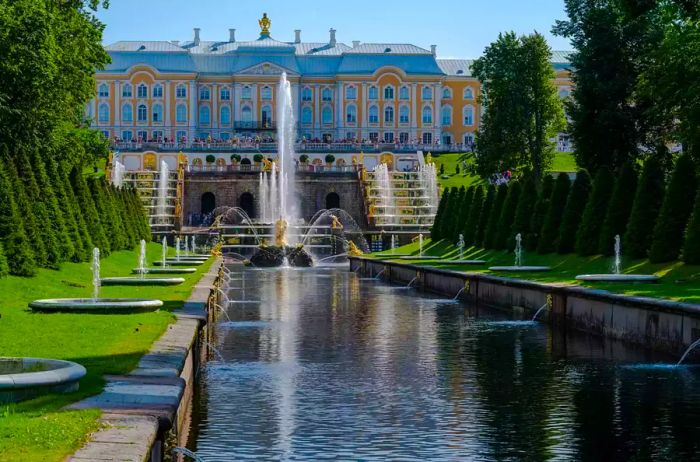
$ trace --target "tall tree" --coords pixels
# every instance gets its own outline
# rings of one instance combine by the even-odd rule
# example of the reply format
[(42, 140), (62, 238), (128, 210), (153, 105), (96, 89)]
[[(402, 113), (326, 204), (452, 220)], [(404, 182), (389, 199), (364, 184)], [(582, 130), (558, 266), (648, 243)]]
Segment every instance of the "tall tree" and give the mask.
[(489, 220), (494, 204), (496, 197), (496, 187), (492, 183), (488, 188), (483, 204), (479, 219), (479, 223), (475, 239), (475, 245), (479, 247), (484, 247), (484, 240)]
[(497, 187), (496, 197), (492, 208), (490, 214), (484, 236), (484, 242), (483, 244), (484, 248), (489, 249), (495, 248), (498, 231), (499, 222), (501, 213), (508, 194), (508, 187), (506, 184), (502, 184)]
[(511, 244), (511, 238), (514, 234), (512, 229), (521, 191), (521, 186), (519, 181), (511, 181), (508, 186), (508, 193), (502, 209), (500, 215), (494, 247), (496, 249), (503, 249), (508, 248)]
[(479, 185), (477, 185), (474, 190), (467, 221), (463, 229), (464, 239), (467, 246), (475, 245), (476, 244), (475, 240), (478, 229), (480, 215), (483, 206), (484, 192), (483, 188)]
[(584, 170), (580, 170), (577, 175), (569, 193), (563, 215), (560, 228), (557, 246), (557, 252), (561, 254), (569, 253), (573, 251), (575, 246), (576, 235), (580, 224), (583, 212), (587, 202), (591, 187), (589, 174)]
[(564, 212), (571, 184), (569, 177), (566, 173), (560, 173), (557, 178), (549, 201), (549, 206), (545, 215), (544, 222), (541, 230), (537, 248), (537, 252), (544, 254), (554, 252), (557, 247), (560, 227)]
[(443, 194), (439, 203), (435, 218), (433, 224), (431, 228), (431, 239), (437, 242), (442, 238), (440, 231), (441, 222), (444, 218), (446, 205), (449, 199), (450, 189), (446, 188)]
[(591, 193), (583, 213), (581, 225), (579, 228), (576, 239), (576, 252), (580, 255), (587, 256), (596, 254), (599, 248), (600, 235), (603, 222), (600, 218), (606, 216), (614, 186), (614, 178), (610, 170), (606, 167), (601, 167), (595, 177)]
[(615, 235), (622, 237), (626, 230), (633, 202), (633, 197), (631, 192), (636, 190), (637, 184), (637, 174), (631, 162), (626, 162), (619, 171), (617, 175), (617, 180), (612, 194), (607, 212), (602, 226), (599, 244), (599, 252), (604, 255), (608, 256), (613, 254), (614, 250)]
[(645, 258), (651, 245), (652, 235), (665, 193), (663, 170), (658, 159), (649, 157), (645, 163), (637, 187), (628, 225), (623, 240), (622, 248), (624, 253), (635, 258)]
[(552, 192), (554, 185), (554, 178), (550, 175), (546, 175), (543, 180), (538, 197), (533, 209), (529, 227), (530, 231), (526, 238), (525, 238), (529, 248), (536, 249), (538, 246), (540, 235), (549, 206)]
[(484, 86), (479, 100), (485, 109), (480, 130), (477, 136), (477, 167), (480, 174), (486, 176), (500, 170), (508, 169), (531, 170), (538, 181), (551, 163), (555, 147), (549, 140), (565, 125), (562, 105), (553, 82), (555, 76), (551, 61), (552, 53), (543, 36), (537, 33), (519, 37), (513, 32), (498, 35), (498, 39), (487, 47), (482, 57), (476, 60), (472, 67), (473, 74)]

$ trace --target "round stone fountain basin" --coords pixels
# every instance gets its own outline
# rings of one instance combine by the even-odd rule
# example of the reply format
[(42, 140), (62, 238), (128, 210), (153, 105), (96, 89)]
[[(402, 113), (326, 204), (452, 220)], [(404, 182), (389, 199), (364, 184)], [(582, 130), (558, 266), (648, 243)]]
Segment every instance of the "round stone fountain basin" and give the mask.
[(36, 300), (30, 303), (29, 307), (36, 312), (53, 313), (51, 312), (72, 313), (111, 314), (121, 314), (156, 311), (163, 306), (163, 301), (154, 299), (100, 298), (97, 299), (85, 298), (83, 299), (52, 299)]
[(113, 277), (109, 278), (101, 278), (101, 284), (105, 286), (113, 286), (117, 285), (126, 286), (126, 285), (133, 286), (161, 286), (178, 285), (184, 283), (186, 279), (174, 277), (166, 278), (158, 277), (154, 278), (144, 277)]
[[(198, 270), (195, 268), (185, 268), (179, 267), (177, 268), (146, 268), (143, 272), (146, 274), (187, 274), (194, 273)], [(142, 270), (138, 268), (132, 270), (132, 273), (137, 274), (141, 274)]]
[[(171, 260), (167, 259), (165, 263), (167, 267), (168, 266), (197, 266), (201, 265), (206, 261), (198, 260), (181, 260), (179, 261), (175, 260)], [(163, 266), (162, 261), (156, 261), (152, 263), (156, 266)]]
[(627, 282), (644, 283), (651, 283), (658, 282), (660, 278), (654, 275), (632, 274), (585, 274), (576, 276), (576, 280), (592, 282), (618, 282), (623, 283)]
[(544, 272), (551, 271), (551, 267), (545, 266), (494, 266), (487, 268), (491, 271), (498, 272)]
[(79, 386), (79, 381), (86, 373), (86, 368), (76, 363), (62, 360), (31, 358), (0, 358), (0, 403), (16, 402), (36, 397), (40, 395), (52, 393), (66, 393), (76, 391)]
[(447, 260), (442, 262), (443, 263), (447, 264), (462, 265), (482, 265), (486, 263), (484, 260)]
[(441, 260), (441, 257), (435, 256), (403, 256), (398, 258), (401, 260)]

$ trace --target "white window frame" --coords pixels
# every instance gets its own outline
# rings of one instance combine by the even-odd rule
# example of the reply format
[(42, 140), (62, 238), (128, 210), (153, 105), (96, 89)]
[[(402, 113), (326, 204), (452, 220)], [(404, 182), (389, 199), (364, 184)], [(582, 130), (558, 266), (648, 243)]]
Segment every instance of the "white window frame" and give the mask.
[(384, 108), (383, 115), (383, 119), (385, 124), (394, 124), (395, 120), (395, 111), (393, 105), (389, 105)]
[(155, 123), (162, 123), (164, 120), (163, 105), (159, 103), (153, 105), (152, 114), (152, 121)]
[(307, 86), (302, 89), (301, 101), (306, 102), (311, 102), (313, 99), (313, 90), (309, 87)]
[(433, 99), (433, 88), (430, 86), (423, 86), (421, 94), (422, 96), (422, 100), (427, 101), (432, 101)]
[(101, 103), (98, 108), (98, 122), (101, 123), (109, 123), (110, 119), (110, 108), (109, 104), (105, 103)]
[[(121, 112), (121, 116), (122, 122), (133, 122), (133, 107), (131, 103), (125, 103), (122, 105)], [(128, 119), (126, 116), (128, 113)]]
[(176, 106), (176, 122), (179, 123), (186, 123), (188, 118), (188, 112), (186, 104), (182, 103), (181, 103)]
[(207, 86), (202, 86), (199, 90), (199, 100), (202, 101), (210, 101), (211, 99), (211, 89)]
[[(231, 110), (229, 106), (225, 105), (223, 105), (220, 109), (219, 119), (221, 124), (226, 125), (230, 125), (231, 123)], [(226, 117), (223, 116), (226, 111)]]
[[(208, 105), (201, 105), (198, 110), (199, 120), (198, 120), (200, 125), (210, 125), (211, 123), (211, 111)], [(203, 114), (206, 114), (206, 117), (203, 117)], [(202, 120), (205, 119), (207, 120)]]
[(230, 101), (231, 97), (231, 91), (229, 87), (222, 87), (220, 90), (220, 100), (223, 101)]
[[(371, 105), (368, 109), (368, 123), (373, 124), (378, 124), (379, 122), (379, 107), (376, 105)], [(372, 114), (374, 110), (375, 114)]]
[(179, 99), (183, 99), (187, 98), (187, 86), (183, 84), (179, 84), (176, 88), (176, 98)]
[[(451, 105), (443, 105), (441, 109), (440, 117), (441, 123), (442, 125), (451, 126), (452, 124), (453, 114), (453, 110)], [(446, 119), (446, 114), (447, 116), (447, 122)]]
[[(332, 125), (333, 123), (333, 110), (331, 106), (329, 105), (324, 105), (322, 109), (321, 116), (321, 123), (324, 125)], [(326, 117), (327, 114), (331, 114), (329, 118)]]
[(127, 83), (125, 83), (122, 87), (122, 93), (121, 97), (124, 98), (132, 98), (133, 94), (133, 88), (131, 84)]
[(346, 123), (351, 124), (356, 124), (357, 122), (357, 107), (353, 104), (351, 104), (346, 107)]
[(405, 101), (410, 100), (410, 91), (409, 87), (405, 86), (402, 86), (399, 91), (399, 99)]
[[(462, 112), (463, 118), (463, 125), (466, 126), (470, 127), (474, 125), (475, 113), (475, 111), (474, 106), (470, 105), (465, 105)], [(468, 112), (471, 112), (469, 121), (468, 119), (467, 121), (467, 116)]]
[(377, 86), (373, 85), (368, 88), (368, 99), (371, 100), (375, 101), (379, 99), (379, 91)]
[(158, 98), (159, 99), (163, 98), (163, 87), (161, 84), (157, 84), (153, 86), (152, 91), (153, 97), (154, 99)]
[(357, 87), (354, 85), (348, 85), (346, 88), (345, 93), (346, 97), (345, 95), (346, 100), (353, 100), (353, 101), (357, 99)]
[(142, 103), (137, 106), (137, 122), (142, 123), (144, 123), (148, 122), (148, 107), (146, 104)]
[(145, 99), (148, 98), (148, 93), (149, 95), (148, 89), (148, 85), (142, 83), (137, 86), (137, 98), (141, 99)]
[(108, 84), (103, 82), (99, 84), (98, 89), (98, 97), (101, 98), (108, 98), (109, 96), (109, 86)]
[(395, 98), (395, 89), (393, 85), (386, 85), (384, 88), (383, 94), (384, 96), (384, 100), (394, 100)]
[(409, 124), (410, 122), (410, 110), (409, 106), (404, 104), (399, 107), (399, 123), (402, 124)]
[(421, 118), (423, 125), (432, 125), (433, 123), (434, 116), (432, 107), (428, 105), (427, 105), (422, 108), (421, 114)]
[(266, 85), (261, 88), (261, 100), (264, 101), (272, 101), (273, 99), (273, 92), (272, 87)]
[[(311, 125), (313, 122), (313, 109), (309, 106), (304, 106), (302, 109), (301, 117), (301, 121), (303, 125)], [(308, 113), (308, 117), (304, 117), (307, 115)]]

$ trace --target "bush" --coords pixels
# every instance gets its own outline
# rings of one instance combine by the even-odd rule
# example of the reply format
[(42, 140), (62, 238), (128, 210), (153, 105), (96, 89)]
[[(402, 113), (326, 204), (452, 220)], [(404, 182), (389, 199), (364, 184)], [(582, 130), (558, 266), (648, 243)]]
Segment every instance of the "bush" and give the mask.
[(444, 164), (440, 164), (439, 173), (441, 176), (445, 174), (445, 171)]
[(605, 166), (601, 166), (596, 174), (593, 184), (592, 191), (583, 213), (581, 225), (578, 230), (576, 244), (575, 248), (577, 253), (582, 256), (587, 256), (596, 254), (598, 250), (602, 226), (602, 222), (601, 218), (606, 216), (610, 200), (614, 187), (614, 178), (610, 170)]
[(623, 236), (627, 227), (633, 202), (633, 198), (631, 192), (636, 190), (637, 186), (637, 175), (633, 166), (630, 162), (626, 162), (621, 168), (617, 175), (617, 180), (610, 201), (600, 234), (599, 245), (599, 253), (610, 257), (614, 252), (614, 239), (616, 235)]
[(230, 156), (230, 160), (233, 162), (237, 163), (241, 161), (241, 156), (238, 154), (233, 154)]
[(3, 247), (1, 241), (0, 244), (0, 277), (8, 276), (9, 272), (9, 268), (7, 259), (5, 255)]
[(449, 199), (446, 205), (444, 217), (441, 221), (441, 239), (451, 239), (451, 234), (454, 223), (454, 216), (456, 213), (461, 196), (464, 192), (464, 188), (459, 188), (453, 187), (450, 194)]
[(645, 163), (637, 186), (629, 222), (623, 240), (623, 252), (633, 258), (645, 258), (650, 247), (652, 235), (665, 192), (664, 183), (664, 175), (660, 163), (654, 158), (649, 158)]
[(9, 171), (4, 168), (4, 163), (0, 163), (0, 237), (7, 260), (10, 274), (28, 277), (36, 275), (36, 264), (33, 250), (29, 243), (20, 214), (16, 205), (13, 190), (13, 183), (9, 177)]
[(300, 163), (307, 163), (309, 159), (309, 156), (305, 154), (302, 154), (299, 158)]
[(695, 198), (693, 211), (685, 234), (684, 245), (682, 255), (682, 260), (688, 264), (700, 264), (700, 188)]
[(464, 235), (464, 240), (467, 246), (475, 245), (476, 234), (483, 205), (484, 193), (482, 186), (476, 186), (474, 190), (471, 202), (470, 209), (466, 223), (462, 231)]
[(460, 168), (459, 164), (455, 164), (455, 175), (459, 175), (460, 173)]
[(572, 186), (568, 196), (561, 223), (557, 248), (557, 252), (561, 254), (570, 253), (574, 251), (578, 229), (581, 222), (583, 212), (586, 206), (590, 192), (591, 186), (590, 178), (588, 174), (585, 170), (580, 170)]
[(511, 181), (508, 186), (508, 193), (499, 218), (496, 238), (494, 242), (494, 249), (506, 249), (510, 244), (509, 239), (513, 234), (513, 225), (521, 190), (521, 184), (517, 181)]
[(554, 178), (550, 175), (545, 175), (543, 179), (539, 194), (536, 202), (533, 208), (532, 214), (529, 225), (529, 233), (525, 237), (525, 241), (530, 249), (536, 249), (539, 243), (540, 233), (542, 229), (546, 215), (550, 202), (552, 191), (554, 187)]
[(440, 231), (441, 222), (445, 215), (444, 216), (446, 206), (449, 199), (450, 193), (450, 189), (445, 189), (440, 201), (438, 207), (434, 221), (433, 225), (431, 228), (431, 239), (434, 241), (439, 241), (442, 237)]
[(81, 262), (87, 260), (87, 255), (84, 251), (84, 246), (83, 238), (79, 231), (75, 217), (75, 211), (72, 207), (72, 203), (68, 196), (66, 189), (65, 175), (59, 170), (55, 161), (51, 156), (47, 156), (46, 161), (46, 173), (53, 183), (56, 200), (63, 217), (67, 236), (71, 243), (73, 253), (69, 256), (69, 260), (73, 262)]
[(678, 159), (666, 191), (660, 213), (653, 234), (652, 243), (649, 254), (649, 262), (656, 263), (677, 260), (679, 257), (687, 224), (693, 209), (693, 202), (687, 199), (696, 197), (697, 187), (697, 180), (693, 160), (689, 154), (683, 154)]
[(214, 155), (208, 154), (205, 159), (208, 164), (210, 164), (214, 163), (216, 159)]
[(262, 154), (255, 154), (253, 157), (254, 162), (259, 163), (263, 161), (264, 157)]
[(465, 192), (463, 187), (461, 188), (462, 194), (460, 195), (460, 199), (456, 207), (453, 217), (453, 225), (450, 234), (450, 239), (455, 243), (458, 239), (460, 234), (462, 234), (467, 223), (474, 193), (475, 187), (471, 186)]
[(110, 248), (109, 243), (96, 210), (95, 205), (90, 194), (85, 180), (79, 167), (75, 166), (71, 171), (70, 176), (70, 180), (76, 199), (80, 205), (81, 215), (84, 216), (87, 229), (94, 245), (100, 249), (101, 255), (106, 257), (110, 252)]
[(68, 167), (64, 165), (59, 165), (58, 168), (60, 173), (60, 177), (64, 185), (63, 190), (69, 204), (69, 209), (72, 213), (80, 236), (83, 247), (83, 261), (87, 261), (91, 258), (92, 250), (95, 245), (89, 231), (83, 214), (70, 182), (70, 178), (68, 172)]
[(540, 233), (537, 250), (538, 253), (550, 253), (555, 251), (557, 247), (560, 228), (571, 184), (569, 177), (566, 173), (560, 173), (556, 179), (550, 200), (543, 227)]
[(489, 249), (494, 248), (498, 230), (498, 224), (500, 219), (500, 215), (508, 193), (508, 188), (506, 184), (502, 184), (497, 187), (496, 195), (489, 217), (487, 226), (485, 230), (483, 242), (484, 248)]
[(332, 164), (336, 159), (334, 155), (330, 154), (329, 154), (325, 156), (325, 162), (328, 164)]
[(484, 238), (490, 215), (496, 196), (496, 188), (493, 184), (488, 186), (486, 194), (480, 214), (478, 225), (474, 240), (476, 247), (483, 247)]
[(530, 175), (522, 181), (522, 187), (514, 219), (512, 231), (508, 239), (508, 248), (514, 247), (514, 243), (515, 235), (519, 233), (524, 238), (523, 245), (532, 250), (533, 244), (526, 239), (530, 232), (530, 225), (534, 209), (538, 199), (537, 185), (533, 176)]

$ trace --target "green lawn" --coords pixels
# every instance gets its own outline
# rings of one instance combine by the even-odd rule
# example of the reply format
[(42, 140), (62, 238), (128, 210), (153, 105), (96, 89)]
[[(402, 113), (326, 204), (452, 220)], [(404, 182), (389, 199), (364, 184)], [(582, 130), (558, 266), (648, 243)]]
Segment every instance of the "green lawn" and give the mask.
[[(661, 281), (656, 284), (582, 283), (574, 280), (576, 275), (591, 273), (610, 273), (612, 264), (611, 258), (601, 256), (583, 257), (568, 255), (524, 253), (524, 265), (540, 265), (551, 266), (554, 270), (544, 273), (501, 273), (488, 271), (487, 267), (493, 265), (514, 265), (514, 256), (512, 252), (477, 249), (473, 248), (464, 251), (464, 259), (484, 259), (488, 264), (481, 266), (452, 265), (440, 260), (420, 260), (412, 263), (467, 272), (478, 272), (543, 282), (570, 283), (618, 293), (659, 298), (664, 298), (693, 303), (700, 303), (700, 265), (686, 265), (681, 262), (675, 262), (664, 264), (651, 264), (646, 260), (623, 260), (623, 273), (654, 274), (662, 277)], [(458, 251), (453, 244), (442, 241), (434, 243), (427, 238), (424, 244), (424, 255), (437, 256), (445, 258), (458, 258)], [(396, 253), (418, 254), (418, 243), (413, 243), (396, 249)], [(391, 258), (391, 251), (371, 254), (374, 258)], [(411, 263), (411, 261), (399, 260), (405, 263)]]
[[(137, 365), (139, 359), (174, 319), (170, 311), (181, 306), (190, 294), (194, 285), (211, 265), (211, 261), (201, 266), (196, 273), (182, 276), (186, 278), (185, 284), (172, 287), (103, 287), (100, 294), (105, 297), (136, 297), (157, 298), (166, 302), (165, 309), (158, 312), (124, 315), (56, 314), (34, 314), (27, 309), (27, 303), (37, 298), (70, 297), (90, 297), (92, 292), (90, 267), (88, 263), (77, 264), (65, 263), (60, 271), (40, 270), (37, 276), (32, 278), (5, 277), (0, 280), (0, 356), (24, 356), (66, 359), (78, 362), (87, 368), (88, 374), (81, 382), (79, 391), (72, 394), (47, 396), (13, 405), (0, 405), (0, 460), (45, 461), (60, 461), (81, 446), (87, 435), (98, 426), (99, 411), (90, 410), (65, 412), (60, 409), (66, 404), (100, 392), (103, 386), (103, 374), (125, 374)], [(119, 251), (101, 261), (102, 276), (128, 276), (136, 265), (138, 251)], [(147, 249), (147, 259), (149, 263), (160, 258), (161, 246), (152, 242)]]

